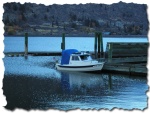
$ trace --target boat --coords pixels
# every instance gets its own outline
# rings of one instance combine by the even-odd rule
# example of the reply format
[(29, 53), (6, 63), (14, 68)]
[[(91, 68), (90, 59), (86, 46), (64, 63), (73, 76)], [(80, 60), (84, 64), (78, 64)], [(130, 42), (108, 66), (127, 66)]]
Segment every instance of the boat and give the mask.
[(98, 71), (102, 70), (104, 63), (105, 62), (98, 62), (97, 60), (93, 60), (89, 52), (79, 52), (78, 50), (74, 49), (66, 49), (68, 50), (63, 50), (62, 53), (61, 63), (56, 63), (56, 69), (62, 71), (75, 71), (79, 72), (84, 71), (82, 72), (91, 71)]

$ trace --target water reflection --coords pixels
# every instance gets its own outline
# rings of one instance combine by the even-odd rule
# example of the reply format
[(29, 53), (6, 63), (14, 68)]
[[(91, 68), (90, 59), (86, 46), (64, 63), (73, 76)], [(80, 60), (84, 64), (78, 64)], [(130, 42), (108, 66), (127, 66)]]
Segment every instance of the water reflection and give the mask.
[(78, 95), (92, 95), (90, 94), (99, 90), (96, 89), (100, 89), (101, 86), (105, 84), (104, 83), (102, 76), (100, 74), (99, 76), (91, 74), (85, 73), (75, 73), (61, 72), (62, 78), (61, 76), (61, 81), (63, 88), (65, 91), (69, 91), (71, 93), (69, 94)]
[(102, 73), (100, 74), (78, 73), (59, 72), (61, 77), (57, 78), (53, 77), (49, 78), (41, 78), (33, 76), (14, 76), (16, 75), (10, 76), (5, 76), (3, 82), (4, 83), (3, 87), (4, 93), (8, 102), (6, 108), (9, 109), (14, 109), (15, 107), (27, 109), (46, 109), (53, 108), (65, 110), (74, 109), (78, 107), (83, 109), (94, 108), (98, 109), (105, 108), (112, 109), (113, 107), (117, 107), (126, 109), (130, 109), (135, 108), (144, 109), (147, 105), (147, 97), (145, 93), (147, 89), (146, 80), (141, 78), (131, 78), (126, 76), (112, 75)]
[(69, 74), (67, 73), (63, 73), (62, 71), (61, 76), (61, 83), (62, 89), (64, 94), (70, 94), (70, 87), (69, 78)]
[(109, 90), (112, 88), (112, 83), (111, 74), (108, 75), (109, 80), (108, 82), (109, 86), (108, 84)]
[[(135, 77), (131, 77), (126, 75), (121, 75), (121, 76), (108, 73), (90, 73), (66, 72), (60, 72), (61, 76), (61, 86), (63, 93), (64, 94), (73, 95), (77, 95), (94, 96), (101, 96), (105, 95), (106, 96), (111, 96), (119, 94), (117, 93), (129, 87), (134, 84), (134, 78), (135, 80), (135, 81), (140, 80), (140, 82), (144, 80), (144, 78), (141, 78), (141, 77), (137, 79), (137, 78), (135, 79)], [(135, 84), (138, 85), (140, 84)]]

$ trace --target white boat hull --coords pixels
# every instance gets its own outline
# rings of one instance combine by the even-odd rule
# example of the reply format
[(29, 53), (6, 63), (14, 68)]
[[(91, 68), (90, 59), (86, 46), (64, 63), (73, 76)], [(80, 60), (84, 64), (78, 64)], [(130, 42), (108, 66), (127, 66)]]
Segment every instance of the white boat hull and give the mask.
[(98, 71), (102, 70), (104, 63), (96, 63), (98, 64), (84, 65), (75, 65), (77, 66), (70, 65), (66, 65), (56, 64), (56, 69), (62, 71), (80, 71), (78, 72), (85, 71)]

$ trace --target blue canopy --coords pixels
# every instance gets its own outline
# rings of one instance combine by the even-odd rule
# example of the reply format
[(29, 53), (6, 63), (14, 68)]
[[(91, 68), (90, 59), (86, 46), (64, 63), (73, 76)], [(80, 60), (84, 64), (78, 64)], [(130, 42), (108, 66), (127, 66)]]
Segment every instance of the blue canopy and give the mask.
[(78, 50), (74, 49), (66, 49), (68, 50), (63, 50), (62, 53), (61, 65), (65, 64), (69, 64), (70, 56), (72, 54), (78, 52)]

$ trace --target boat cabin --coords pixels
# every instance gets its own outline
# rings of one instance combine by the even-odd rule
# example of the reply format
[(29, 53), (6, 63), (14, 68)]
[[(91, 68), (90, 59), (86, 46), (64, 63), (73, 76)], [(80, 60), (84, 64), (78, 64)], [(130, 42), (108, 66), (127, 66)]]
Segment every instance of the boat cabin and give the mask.
[(89, 55), (91, 54), (83, 53), (74, 53), (76, 54), (72, 54), (70, 57), (69, 64), (74, 64), (78, 63), (76, 64), (83, 62), (83, 61), (87, 62), (92, 60), (91, 56)]
[(92, 60), (91, 56), (88, 54), (82, 54), (84, 55), (80, 54), (72, 54), (70, 57), (70, 61), (87, 61)]
[(89, 53), (90, 52), (79, 52), (78, 50), (74, 49), (68, 49), (70, 50), (65, 50), (62, 52), (62, 56), (61, 65), (65, 64), (78, 63), (82, 61), (82, 62), (85, 61), (91, 61), (92, 59)]

